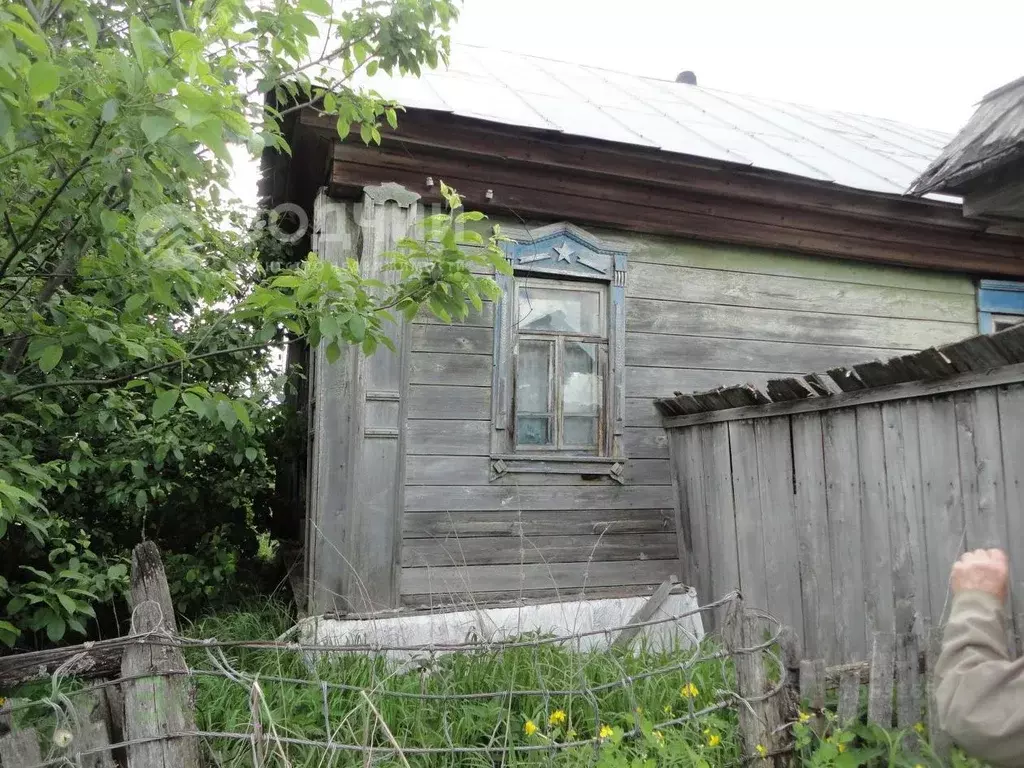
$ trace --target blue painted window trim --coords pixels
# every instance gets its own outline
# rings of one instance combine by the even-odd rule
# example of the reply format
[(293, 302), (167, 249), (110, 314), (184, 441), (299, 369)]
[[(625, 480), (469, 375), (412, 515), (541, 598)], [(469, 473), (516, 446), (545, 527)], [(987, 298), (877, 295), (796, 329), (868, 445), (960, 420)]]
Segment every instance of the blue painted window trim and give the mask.
[(994, 315), (1011, 315), (1024, 317), (1024, 282), (1020, 282), (996, 280), (979, 280), (977, 301), (978, 305), (979, 329), (981, 333), (992, 333), (994, 329)]

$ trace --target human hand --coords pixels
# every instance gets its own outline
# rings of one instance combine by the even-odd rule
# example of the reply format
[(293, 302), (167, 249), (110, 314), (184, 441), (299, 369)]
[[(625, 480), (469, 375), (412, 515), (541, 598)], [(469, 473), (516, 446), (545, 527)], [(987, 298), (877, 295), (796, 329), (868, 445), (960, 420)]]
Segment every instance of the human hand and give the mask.
[(963, 591), (981, 591), (989, 594), (1004, 602), (1008, 593), (1009, 573), (1008, 556), (1000, 549), (978, 549), (963, 554), (953, 566), (951, 577), (951, 585), (954, 595)]

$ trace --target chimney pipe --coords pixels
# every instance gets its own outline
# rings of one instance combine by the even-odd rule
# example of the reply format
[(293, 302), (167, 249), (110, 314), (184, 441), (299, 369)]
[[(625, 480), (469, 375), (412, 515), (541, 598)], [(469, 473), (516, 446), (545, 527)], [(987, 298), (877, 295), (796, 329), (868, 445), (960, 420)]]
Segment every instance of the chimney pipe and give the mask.
[(679, 73), (676, 78), (676, 82), (689, 85), (697, 85), (697, 79), (694, 72), (687, 70)]

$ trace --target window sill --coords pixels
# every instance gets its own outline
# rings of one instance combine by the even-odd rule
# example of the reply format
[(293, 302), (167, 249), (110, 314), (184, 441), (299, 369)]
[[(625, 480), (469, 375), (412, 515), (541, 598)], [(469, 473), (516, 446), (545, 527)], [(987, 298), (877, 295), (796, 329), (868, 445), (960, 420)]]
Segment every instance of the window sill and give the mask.
[(490, 480), (493, 481), (507, 474), (567, 474), (600, 477), (608, 477), (620, 484), (624, 484), (625, 457), (609, 457), (554, 454), (523, 454), (499, 454), (491, 456)]

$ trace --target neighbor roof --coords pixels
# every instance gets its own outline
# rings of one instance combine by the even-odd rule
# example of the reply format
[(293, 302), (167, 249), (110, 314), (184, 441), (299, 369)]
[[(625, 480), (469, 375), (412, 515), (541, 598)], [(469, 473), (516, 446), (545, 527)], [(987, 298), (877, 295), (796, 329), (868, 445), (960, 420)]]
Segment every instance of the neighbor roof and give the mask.
[(938, 190), (959, 190), (960, 186), (989, 171), (1024, 155), (1024, 77), (987, 94), (969, 122), (915, 182), (911, 190), (911, 194), (921, 194)]
[(367, 82), (382, 95), (411, 108), (443, 112), (515, 126), (543, 130), (741, 164), (874, 192), (902, 194), (949, 141), (952, 136), (884, 119), (818, 109), (604, 69), (473, 46), (454, 45), (448, 70), (425, 71), (421, 78), (392, 78), (378, 74)]

